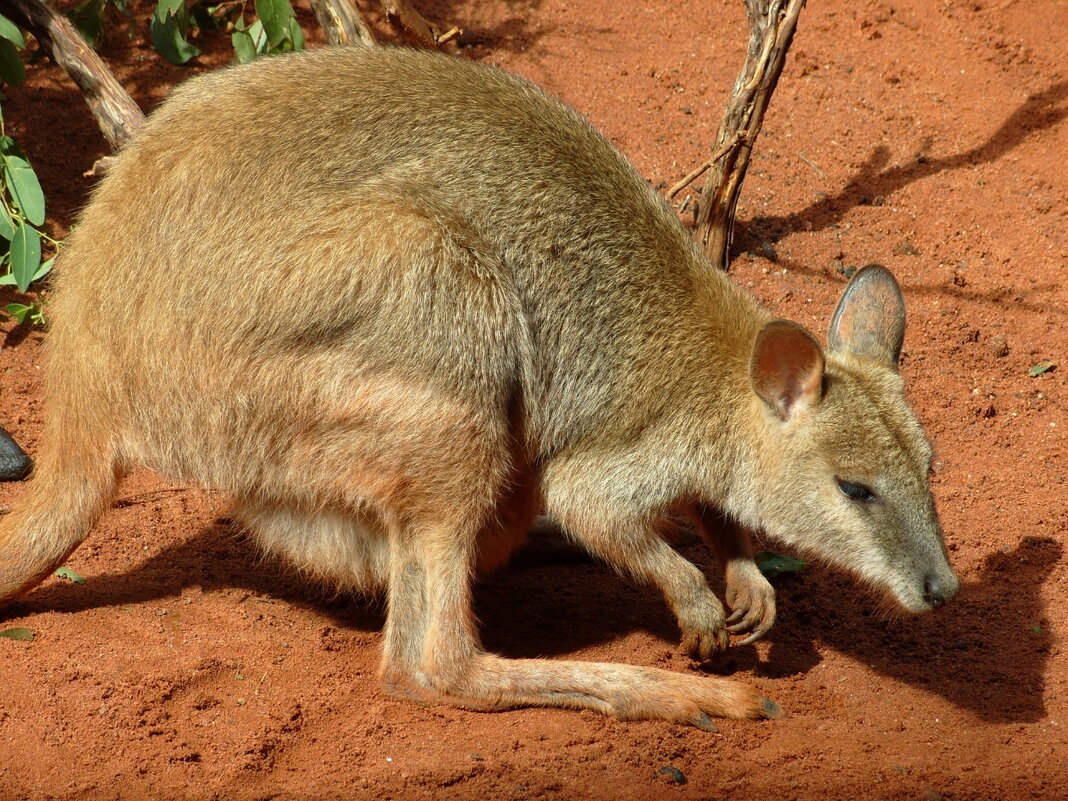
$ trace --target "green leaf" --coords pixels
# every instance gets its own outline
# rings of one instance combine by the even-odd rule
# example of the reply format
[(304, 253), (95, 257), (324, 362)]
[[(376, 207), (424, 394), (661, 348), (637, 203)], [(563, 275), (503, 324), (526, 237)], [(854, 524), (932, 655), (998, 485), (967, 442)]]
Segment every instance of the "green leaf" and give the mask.
[(29, 162), (20, 156), (11, 154), (10, 149), (4, 149), (4, 180), (13, 200), (29, 222), (35, 225), (43, 225), (45, 218), (45, 198), (37, 177)]
[(25, 69), (21, 58), (15, 45), (9, 40), (5, 38), (0, 38), (0, 79), (13, 86), (21, 84), (25, 78)]
[(0, 638), (7, 638), (22, 641), (31, 641), (35, 638), (32, 629), (24, 627), (16, 627), (0, 631)]
[(185, 7), (184, 0), (158, 0), (156, 9), (153, 15), (162, 20), (169, 16), (176, 17), (180, 17), (185, 11)]
[(1047, 360), (1034, 365), (1029, 369), (1028, 373), (1030, 377), (1036, 377), (1046, 372), (1053, 370), (1056, 365), (1056, 362)]
[(5, 274), (0, 276), (0, 286), (12, 285), (12, 286), (16, 284), (15, 276), (10, 273)]
[(163, 9), (162, 1), (150, 23), (150, 32), (153, 43), (159, 53), (170, 62), (179, 65), (184, 64), (194, 57), (200, 54), (199, 50), (185, 39), (184, 25), (180, 24), (179, 18), (171, 14), (162, 17), (158, 16)]
[(1043, 629), (1040, 624), (1033, 624), (1030, 628), (1033, 633), (1037, 635), (1043, 635)]
[(245, 30), (235, 30), (230, 37), (239, 63), (243, 64), (248, 63), (257, 56), (255, 43), (249, 33)]
[(37, 230), (23, 222), (19, 224), (11, 241), (10, 253), (12, 274), (15, 278), (16, 284), (20, 292), (26, 292), (41, 263), (41, 244), (40, 235)]
[(256, 12), (266, 34), (269, 48), (274, 49), (289, 37), (290, 29), (290, 20), (295, 16), (288, 0), (255, 0)]
[(27, 316), (32, 310), (32, 307), (21, 304), (13, 303), (5, 306), (4, 310), (13, 317), (14, 317), (19, 324), (24, 323)]
[(5, 240), (10, 241), (14, 234), (15, 230), (15, 226), (9, 212), (4, 204), (0, 202), (0, 236)]
[(32, 277), (31, 282), (34, 282), (42, 278), (50, 272), (54, 264), (56, 256), (53, 256), (42, 263)]
[(60, 578), (64, 578), (78, 584), (82, 584), (85, 583), (85, 579), (79, 574), (71, 568), (64, 566), (56, 570), (53, 575)]
[(785, 574), (794, 573), (802, 570), (806, 563), (802, 560), (791, 556), (764, 551), (757, 554), (754, 559), (761, 572), (769, 579), (773, 579)]
[(19, 28), (5, 16), (0, 15), (0, 38), (6, 39), (13, 43), (15, 46), (20, 48), (25, 47), (25, 40)]
[(108, 0), (83, 0), (67, 12), (67, 16), (75, 25), (84, 38), (91, 46), (95, 46), (104, 24), (104, 11)]
[(300, 51), (304, 49), (305, 43), (302, 29), (296, 18), (292, 17), (289, 24), (289, 40), (291, 43), (293, 51)]

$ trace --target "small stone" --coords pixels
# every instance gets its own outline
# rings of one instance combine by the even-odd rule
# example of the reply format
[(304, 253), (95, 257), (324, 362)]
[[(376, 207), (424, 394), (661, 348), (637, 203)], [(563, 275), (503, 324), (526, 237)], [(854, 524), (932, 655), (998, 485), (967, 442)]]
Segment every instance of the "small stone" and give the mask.
[(1002, 335), (996, 335), (990, 338), (989, 343), (990, 350), (993, 355), (998, 358), (1003, 358), (1009, 354), (1009, 347), (1006, 338)]
[(908, 240), (903, 240), (894, 247), (893, 252), (896, 255), (918, 256), (921, 252)]
[(658, 774), (671, 783), (678, 784), (684, 784), (688, 781), (684, 773), (675, 767), (670, 765), (665, 765), (658, 770)]
[(846, 267), (839, 267), (838, 272), (848, 279), (851, 279), (858, 269), (858, 267), (854, 266), (850, 266)]
[(921, 801), (943, 801), (943, 794), (935, 788), (930, 786), (928, 786), (923, 792), (921, 796)]

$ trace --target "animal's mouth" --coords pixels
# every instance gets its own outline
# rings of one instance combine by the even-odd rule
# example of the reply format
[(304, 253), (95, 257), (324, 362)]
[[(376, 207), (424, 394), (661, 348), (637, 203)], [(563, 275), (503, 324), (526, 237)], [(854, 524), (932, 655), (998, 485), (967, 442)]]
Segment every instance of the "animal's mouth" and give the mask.
[(955, 574), (941, 575), (933, 573), (928, 573), (914, 586), (910, 586), (906, 592), (901, 592), (899, 587), (896, 596), (896, 601), (907, 611), (914, 614), (923, 614), (941, 608), (954, 598), (959, 590), (960, 583)]

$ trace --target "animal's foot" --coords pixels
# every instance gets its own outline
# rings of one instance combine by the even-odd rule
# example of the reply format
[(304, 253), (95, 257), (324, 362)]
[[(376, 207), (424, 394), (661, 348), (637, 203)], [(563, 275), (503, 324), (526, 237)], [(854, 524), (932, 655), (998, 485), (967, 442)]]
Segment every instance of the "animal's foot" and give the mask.
[(774, 589), (752, 560), (743, 561), (739, 560), (729, 564), (726, 573), (726, 597), (731, 613), (726, 622), (728, 632), (737, 635), (749, 634), (736, 644), (742, 645), (752, 643), (764, 636), (774, 623), (776, 614), (775, 595)]

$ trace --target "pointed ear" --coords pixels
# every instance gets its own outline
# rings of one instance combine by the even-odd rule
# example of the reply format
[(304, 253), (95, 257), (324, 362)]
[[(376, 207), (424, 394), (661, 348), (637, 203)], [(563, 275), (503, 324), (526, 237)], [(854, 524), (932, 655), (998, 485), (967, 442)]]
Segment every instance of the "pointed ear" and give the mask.
[(858, 358), (871, 360), (896, 369), (903, 342), (905, 326), (905, 305), (897, 282), (887, 268), (871, 263), (858, 271), (846, 287), (831, 320), (828, 335), (828, 343), (830, 352), (844, 352)]
[(824, 365), (824, 358), (817, 340), (805, 329), (795, 323), (784, 320), (775, 320), (765, 325), (757, 335), (750, 366), (751, 381), (756, 394), (785, 421), (798, 411), (816, 405), (822, 397)]

